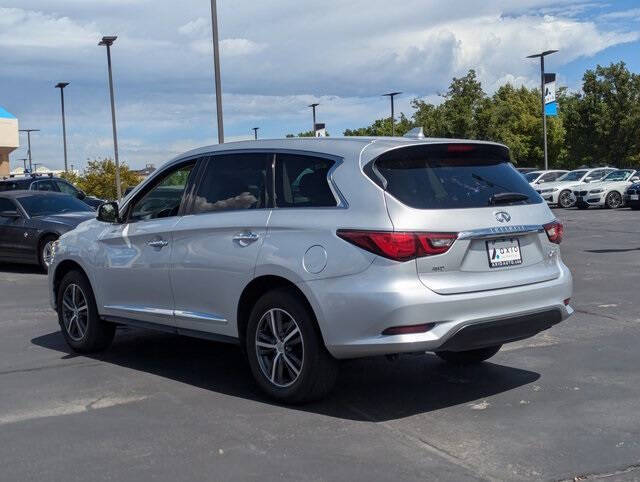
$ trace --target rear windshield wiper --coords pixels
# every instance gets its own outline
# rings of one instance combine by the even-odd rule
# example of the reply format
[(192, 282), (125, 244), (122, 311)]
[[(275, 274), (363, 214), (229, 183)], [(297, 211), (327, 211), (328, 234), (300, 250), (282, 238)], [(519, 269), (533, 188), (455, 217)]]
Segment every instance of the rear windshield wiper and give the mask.
[(521, 193), (511, 192), (503, 192), (494, 194), (489, 197), (489, 205), (508, 204), (514, 202), (526, 201), (530, 197)]

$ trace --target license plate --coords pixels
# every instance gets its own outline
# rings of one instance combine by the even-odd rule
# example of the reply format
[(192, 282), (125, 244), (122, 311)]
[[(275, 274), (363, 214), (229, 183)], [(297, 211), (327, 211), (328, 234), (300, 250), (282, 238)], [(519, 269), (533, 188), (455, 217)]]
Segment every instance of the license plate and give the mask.
[(516, 238), (512, 238), (508, 239), (500, 239), (488, 241), (486, 243), (487, 251), (489, 262), (489, 266), (493, 268), (517, 265), (522, 264), (522, 259), (520, 249), (519, 240)]
[(636, 201), (640, 199), (640, 196), (637, 194), (633, 195), (630, 195), (630, 200), (632, 200)]

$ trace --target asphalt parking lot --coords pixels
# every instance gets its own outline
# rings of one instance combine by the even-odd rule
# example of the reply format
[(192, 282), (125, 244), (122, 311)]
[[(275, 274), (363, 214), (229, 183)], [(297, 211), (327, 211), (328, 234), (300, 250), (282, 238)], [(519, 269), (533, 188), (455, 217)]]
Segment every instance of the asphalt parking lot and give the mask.
[(640, 212), (626, 210), (555, 210), (566, 229), (562, 255), (574, 274), (574, 317), (532, 339), (506, 346), (492, 361), (470, 369), (448, 367), (431, 355), (403, 357), (393, 363), (383, 358), (345, 362), (335, 392), (325, 401), (301, 407), (278, 406), (263, 397), (253, 382), (248, 368), (237, 348), (211, 342), (131, 329), (120, 330), (111, 349), (97, 357), (76, 356), (67, 349), (47, 300), (46, 277), (31, 268), (0, 264), (0, 471), (2, 480), (267, 480), (285, 478), (295, 480), (438, 480), (611, 478), (617, 480), (640, 480)]

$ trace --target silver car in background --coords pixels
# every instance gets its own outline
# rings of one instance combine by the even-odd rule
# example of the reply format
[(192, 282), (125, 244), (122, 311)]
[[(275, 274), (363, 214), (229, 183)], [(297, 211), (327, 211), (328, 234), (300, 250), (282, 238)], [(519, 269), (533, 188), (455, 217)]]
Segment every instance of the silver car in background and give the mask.
[(616, 168), (610, 167), (601, 167), (592, 169), (586, 168), (576, 169), (565, 174), (553, 182), (534, 187), (536, 190), (549, 205), (554, 205), (565, 208), (569, 208), (575, 205), (576, 199), (572, 192), (574, 188), (582, 186), (585, 184), (602, 180), (605, 176), (616, 170)]
[(49, 274), (51, 304), (57, 311), (62, 332), (71, 348), (82, 353), (101, 350), (111, 344), (117, 324), (133, 325), (239, 344), (245, 351), (256, 382), (270, 396), (293, 404), (325, 396), (336, 380), (338, 359), (430, 351), (455, 364), (477, 363), (492, 357), (504, 343), (532, 336), (571, 316), (572, 277), (559, 255), (563, 229), (546, 204), (509, 162), (509, 150), (502, 145), (478, 141), (356, 137), (340, 139), (298, 139), (240, 142), (196, 149), (168, 162), (118, 204), (106, 203), (98, 210), (98, 217), (59, 238)]

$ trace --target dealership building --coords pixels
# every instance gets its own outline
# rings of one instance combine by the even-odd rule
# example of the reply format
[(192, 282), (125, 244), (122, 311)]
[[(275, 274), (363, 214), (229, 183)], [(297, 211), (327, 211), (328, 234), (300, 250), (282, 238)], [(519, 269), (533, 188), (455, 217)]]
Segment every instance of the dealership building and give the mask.
[(17, 148), (19, 147), (19, 137), (18, 122), (17, 118), (0, 106), (0, 177), (9, 175), (10, 170), (9, 161), (9, 154)]

